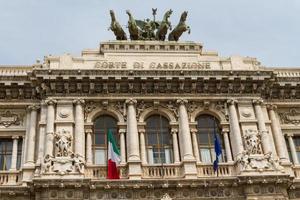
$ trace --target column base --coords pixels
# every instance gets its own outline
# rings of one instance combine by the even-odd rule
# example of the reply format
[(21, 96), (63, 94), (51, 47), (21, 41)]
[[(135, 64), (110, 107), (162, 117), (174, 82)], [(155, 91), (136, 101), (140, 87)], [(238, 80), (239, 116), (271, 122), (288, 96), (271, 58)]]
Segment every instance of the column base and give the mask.
[(26, 185), (28, 181), (29, 183), (32, 179), (34, 175), (35, 166), (33, 165), (34, 166), (30, 165), (26, 165), (29, 164), (30, 163), (26, 163), (26, 164), (25, 163), (22, 169), (23, 173), (22, 180), (24, 185), (25, 184)]
[(141, 161), (128, 161), (128, 179), (135, 180), (140, 180), (142, 176)]
[(197, 178), (197, 174), (196, 161), (194, 160), (191, 160), (187, 161), (183, 161), (183, 166), (184, 178), (189, 179), (195, 179)]

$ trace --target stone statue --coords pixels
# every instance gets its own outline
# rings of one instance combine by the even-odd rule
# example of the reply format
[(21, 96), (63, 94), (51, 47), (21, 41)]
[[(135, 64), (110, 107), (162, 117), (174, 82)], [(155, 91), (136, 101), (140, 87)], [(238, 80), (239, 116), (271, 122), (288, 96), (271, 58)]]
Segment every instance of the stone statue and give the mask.
[(116, 40), (127, 40), (127, 38), (126, 34), (119, 23), (117, 21), (115, 17), (114, 11), (112, 10), (110, 10), (111, 20), (111, 27), (110, 25), (109, 30), (113, 31), (116, 37)]
[(169, 29), (171, 30), (172, 29), (171, 24), (169, 20), (170, 15), (171, 17), (172, 11), (171, 9), (167, 11), (164, 16), (163, 19), (160, 24), (156, 33), (156, 40), (159, 40), (164, 41), (168, 30)]
[(130, 35), (130, 39), (133, 40), (140, 40), (141, 38), (141, 32), (137, 24), (135, 19), (133, 17), (130, 11), (128, 10), (126, 10), (127, 15), (128, 13), (129, 19), (128, 24), (128, 28)]
[(181, 16), (180, 20), (178, 24), (172, 31), (169, 35), (168, 38), (169, 41), (178, 41), (180, 37), (183, 33), (184, 32), (188, 31), (188, 34), (190, 34), (190, 27), (185, 24), (185, 23), (187, 16), (188, 12), (186, 11), (184, 11)]

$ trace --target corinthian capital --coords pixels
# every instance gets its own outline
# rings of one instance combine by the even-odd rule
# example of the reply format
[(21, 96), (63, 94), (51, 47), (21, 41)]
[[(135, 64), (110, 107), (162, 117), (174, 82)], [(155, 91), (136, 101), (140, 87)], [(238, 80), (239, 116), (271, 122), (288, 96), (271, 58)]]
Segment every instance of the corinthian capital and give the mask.
[(277, 108), (277, 106), (273, 104), (267, 104), (267, 109), (270, 110), (274, 110), (274, 112)]
[(41, 107), (38, 105), (32, 105), (28, 106), (28, 109), (31, 111), (35, 111), (39, 109)]
[(45, 103), (48, 105), (55, 105), (57, 102), (58, 101), (51, 98), (50, 98), (46, 100), (45, 99)]
[(80, 98), (73, 100), (73, 103), (76, 105), (82, 105), (86, 102), (82, 99)]
[(255, 99), (254, 101), (253, 99), (253, 104), (256, 105), (263, 105), (263, 100), (261, 99)]
[(238, 101), (235, 99), (229, 99), (228, 101), (227, 99), (227, 104), (231, 105), (235, 105)]
[(184, 105), (188, 103), (188, 100), (184, 99), (179, 99), (175, 102), (180, 105)]
[(124, 102), (128, 105), (136, 105), (137, 104), (137, 100), (130, 98), (131, 99), (128, 99)]

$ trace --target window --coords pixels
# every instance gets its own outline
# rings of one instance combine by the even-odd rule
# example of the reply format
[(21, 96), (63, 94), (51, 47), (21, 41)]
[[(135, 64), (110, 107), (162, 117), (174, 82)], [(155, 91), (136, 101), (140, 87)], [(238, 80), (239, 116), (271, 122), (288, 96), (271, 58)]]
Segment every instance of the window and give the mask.
[[(11, 167), (12, 156), (13, 144), (13, 140), (11, 139), (0, 139), (0, 171), (3, 170), (9, 170)], [(19, 169), (21, 165), (22, 144), (22, 139), (18, 139), (18, 143), (17, 160), (17, 169)]]
[(223, 140), (220, 134), (220, 132), (219, 121), (213, 116), (205, 114), (206, 115), (201, 115), (196, 119), (197, 123), (197, 128), (198, 132), (197, 134), (197, 138), (199, 149), (200, 158), (202, 162), (207, 163), (211, 163), (215, 160), (214, 139), (214, 133), (218, 137), (222, 147), (222, 155), (220, 160), (221, 162), (225, 160), (225, 153)]
[(0, 142), (0, 170), (9, 170), (11, 166), (12, 153), (12, 149), (13, 143), (12, 139), (1, 139)]
[(153, 115), (146, 119), (146, 144), (148, 159), (148, 163), (151, 164), (168, 163), (172, 163), (173, 161), (172, 141), (172, 137), (170, 133), (169, 120), (164, 117), (161, 115)]
[(106, 164), (107, 160), (107, 135), (109, 130), (111, 130), (118, 145), (119, 147), (119, 138), (117, 132), (117, 120), (114, 118), (108, 115), (103, 115), (95, 119), (94, 124), (94, 136), (93, 143), (94, 159), (94, 163), (103, 165)]
[[(293, 136), (292, 139), (293, 137), (293, 141), (295, 145), (296, 154), (297, 154), (298, 161), (300, 161), (300, 136)], [(292, 157), (291, 149), (287, 138), (286, 141), (288, 151), (289, 157), (291, 161), (293, 160)]]

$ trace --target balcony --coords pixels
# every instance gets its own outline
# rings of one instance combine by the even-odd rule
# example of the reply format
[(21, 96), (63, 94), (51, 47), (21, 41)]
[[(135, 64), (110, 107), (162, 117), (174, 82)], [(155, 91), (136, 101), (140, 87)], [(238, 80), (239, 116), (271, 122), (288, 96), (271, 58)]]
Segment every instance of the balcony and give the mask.
[[(92, 166), (87, 166), (85, 170), (85, 176), (86, 178), (97, 179), (106, 179), (107, 175), (107, 166), (105, 165), (90, 165)], [(127, 169), (126, 165), (121, 165), (120, 167), (119, 165), (120, 174), (120, 178), (122, 179), (126, 179), (127, 177)]]
[(217, 172), (214, 172), (213, 165), (211, 164), (198, 164), (197, 167), (197, 173), (199, 178), (204, 177), (228, 177), (235, 176), (234, 166), (233, 163), (220, 163)]
[(158, 179), (162, 178), (167, 179), (178, 178), (182, 177), (182, 169), (181, 165), (175, 164), (164, 164), (162, 165), (143, 165), (142, 168), (142, 177), (146, 179)]
[(20, 175), (19, 171), (0, 171), (0, 186), (11, 185), (17, 185), (21, 184), (22, 179), (21, 177), (21, 173)]

